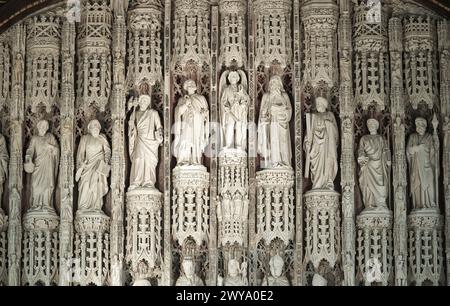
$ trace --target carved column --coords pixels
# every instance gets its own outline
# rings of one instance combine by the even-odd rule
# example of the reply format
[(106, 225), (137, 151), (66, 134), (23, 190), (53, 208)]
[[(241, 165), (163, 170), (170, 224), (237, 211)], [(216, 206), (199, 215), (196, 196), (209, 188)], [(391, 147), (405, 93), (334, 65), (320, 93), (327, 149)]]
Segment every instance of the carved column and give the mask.
[(112, 84), (111, 107), (112, 133), (111, 183), (111, 208), (110, 247), (110, 262), (111, 262), (109, 283), (113, 286), (123, 286), (125, 280), (123, 276), (125, 267), (124, 262), (124, 248), (125, 240), (124, 219), (125, 215), (124, 212), (125, 205), (124, 201), (125, 175), (126, 171), (125, 152), (125, 128), (126, 94), (125, 69), (126, 47), (126, 27), (125, 23), (127, 7), (115, 6), (112, 38), (113, 62), (112, 72), (113, 70)]
[(443, 154), (442, 163), (443, 169), (444, 195), (445, 207), (444, 211), (445, 221), (445, 226), (444, 230), (445, 236), (445, 243), (446, 265), (447, 269), (446, 275), (447, 285), (450, 285), (450, 201), (450, 122), (450, 52), (450, 22), (447, 20), (442, 20), (438, 22), (438, 44), (440, 56), (439, 55), (440, 79), (439, 85), (440, 87), (441, 117), (443, 136)]
[(393, 229), (394, 235), (395, 283), (398, 287), (407, 285), (407, 243), (406, 212), (407, 182), (405, 146), (405, 128), (404, 124), (405, 112), (402, 59), (403, 49), (403, 39), (402, 22), (400, 18), (396, 17), (392, 17), (389, 21), (389, 48), (391, 63), (390, 69), (391, 75), (391, 91), (390, 95), (391, 107), (391, 116), (393, 124), (392, 136), (393, 142), (393, 162), (392, 166), (393, 184), (393, 192), (394, 222)]
[(340, 0), (340, 15), (338, 37), (340, 42), (339, 47), (340, 83), (340, 100), (341, 136), (341, 144), (342, 148), (341, 159), (341, 187), (343, 192), (342, 199), (342, 262), (344, 273), (344, 285), (351, 286), (355, 286), (355, 214), (354, 209), (355, 205), (354, 201), (355, 193), (354, 187), (355, 183), (354, 142), (354, 118), (355, 106), (353, 98), (353, 92), (352, 57), (353, 53), (352, 42), (351, 2), (347, 0)]
[(10, 123), (11, 130), (10, 135), (10, 144), (9, 187), (9, 207), (8, 248), (8, 283), (11, 287), (20, 285), (21, 279), (21, 249), (22, 237), (21, 214), (22, 175), (23, 164), (22, 160), (23, 152), (23, 129), (22, 124), (24, 120), (24, 95), (25, 39), (25, 27), (22, 23), (13, 27), (11, 34), (12, 42), (12, 63), (13, 69), (11, 94)]
[(58, 284), (64, 286), (70, 286), (72, 278), (73, 238), (74, 238), (73, 229), (74, 164), (75, 127), (74, 123), (75, 117), (74, 59), (75, 55), (75, 23), (71, 23), (68, 19), (64, 19), (61, 36), (62, 42), (61, 52), (62, 54), (61, 99), (60, 105), (61, 125), (60, 129), (61, 139), (60, 145), (61, 151), (59, 177), (59, 183), (61, 204), (60, 208), (59, 255), (59, 280)]
[[(100, 113), (104, 113), (110, 98), (112, 74), (111, 51), (112, 27), (112, 13), (109, 1), (92, 0), (82, 2), (81, 11), (81, 20), (78, 33), (78, 72), (77, 105), (79, 113), (86, 112), (83, 118), (83, 123), (90, 118), (94, 119)], [(77, 278), (74, 282), (83, 285), (94, 284), (98, 286), (108, 283), (110, 252), (110, 219), (103, 211), (78, 210), (74, 219), (75, 231), (75, 270)], [(114, 167), (112, 170), (116, 178), (121, 175), (119, 171), (123, 171), (123, 166), (115, 155)], [(117, 140), (113, 140), (116, 144), (121, 142), (117, 138), (123, 131), (123, 126), (117, 126), (116, 122), (112, 125), (116, 130), (115, 135)], [(120, 182), (114, 182), (115, 201), (120, 200)], [(119, 101), (121, 97), (119, 93), (116, 97)], [(116, 63), (121, 61), (116, 59)], [(115, 203), (117, 208), (119, 204)]]
[[(0, 35), (0, 109), (2, 113), (0, 119), (3, 131), (7, 131), (7, 122), (9, 115), (9, 106), (6, 102), (9, 96), (11, 87), (11, 55), (10, 40), (11, 42), (10, 32), (5, 32)], [(0, 182), (0, 258), (0, 285), (7, 285), (8, 280), (7, 265), (7, 261), (8, 243), (7, 239), (8, 223), (8, 218), (5, 212), (2, 208), (3, 200), (5, 197), (7, 189), (7, 176)], [(7, 142), (4, 137), (5, 141), (4, 145), (7, 146)], [(8, 148), (5, 149), (9, 152)]]

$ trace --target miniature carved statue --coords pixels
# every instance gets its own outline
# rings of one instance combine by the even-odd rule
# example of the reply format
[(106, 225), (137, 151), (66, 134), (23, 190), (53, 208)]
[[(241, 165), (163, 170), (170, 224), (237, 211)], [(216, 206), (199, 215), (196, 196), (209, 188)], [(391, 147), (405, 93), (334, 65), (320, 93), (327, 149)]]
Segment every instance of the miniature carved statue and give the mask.
[(111, 265), (111, 283), (114, 285), (118, 286), (122, 284), (123, 276), (123, 262), (116, 253), (113, 257)]
[(390, 150), (386, 142), (381, 135), (377, 134), (379, 123), (376, 119), (370, 119), (366, 121), (370, 134), (362, 137), (360, 141), (358, 153), (358, 162), (360, 165), (359, 181), (360, 187), (363, 197), (363, 202), (367, 210), (370, 209), (380, 208), (387, 209), (386, 201), (388, 196), (389, 180), (389, 168), (391, 164)]
[[(3, 187), (5, 182), (8, 177), (8, 168), (9, 156), (7, 148), (6, 141), (3, 135), (1, 133), (0, 136), (0, 204), (1, 204), (3, 195)], [(1, 211), (1, 205), (0, 206), (0, 213)]]
[(141, 95), (138, 100), (139, 110), (136, 110), (137, 106), (134, 107), (129, 122), (129, 145), (130, 157), (132, 164), (130, 178), (130, 184), (129, 191), (138, 187), (153, 188), (156, 181), (156, 168), (158, 161), (158, 149), (163, 140), (162, 127), (159, 115), (157, 111), (151, 108), (151, 97), (148, 95)]
[(31, 197), (30, 201), (31, 205), (31, 209), (44, 209), (53, 210), (52, 202), (54, 190), (56, 186), (56, 180), (59, 164), (59, 147), (54, 135), (48, 132), (49, 124), (47, 120), (42, 120), (37, 123), (38, 134), (33, 136), (26, 152), (24, 168), (25, 172), (32, 174), (31, 179)]
[(208, 132), (209, 114), (208, 105), (205, 97), (196, 93), (197, 87), (193, 80), (187, 80), (183, 85), (184, 89), (188, 94), (178, 100), (178, 104), (175, 109), (175, 136), (173, 145), (175, 155), (177, 158), (177, 165), (197, 165), (201, 164), (201, 158), (208, 141)]
[(338, 128), (334, 114), (330, 111), (327, 111), (328, 101), (322, 97), (316, 98), (316, 105), (318, 113), (306, 113), (306, 123), (307, 129), (304, 144), (304, 148), (306, 155), (305, 177), (308, 178), (311, 172), (312, 189), (334, 189), (334, 180), (337, 174), (338, 169), (337, 148), (339, 139)]
[(271, 258), (269, 262), (270, 270), (270, 275), (266, 276), (266, 277), (263, 281), (263, 285), (270, 286), (289, 286), (289, 282), (287, 278), (283, 273), (284, 265), (284, 261), (282, 257), (277, 254), (272, 257)]
[(138, 265), (138, 268), (136, 280), (134, 281), (133, 286), (151, 286), (151, 284), (149, 280), (147, 279), (148, 275), (148, 266), (146, 262), (144, 261), (140, 261)]
[(402, 255), (398, 255), (397, 258), (396, 264), (396, 268), (395, 273), (398, 280), (398, 284), (396, 285), (402, 286), (406, 286), (407, 284), (407, 277), (405, 271), (405, 261)]
[(196, 275), (195, 270), (195, 265), (193, 259), (189, 257), (185, 257), (182, 262), (181, 265), (182, 274), (181, 275), (176, 282), (176, 286), (204, 286), (203, 282), (200, 277)]
[(78, 206), (79, 210), (94, 211), (101, 211), (103, 204), (103, 197), (108, 193), (108, 184), (107, 180), (110, 170), (111, 149), (105, 135), (100, 133), (101, 127), (99, 120), (91, 120), (88, 125), (88, 134), (81, 137), (77, 155), (77, 171), (75, 180), (78, 182), (79, 196), (79, 201)]
[(248, 263), (244, 262), (239, 267), (239, 262), (235, 259), (230, 259), (228, 262), (228, 266), (227, 275), (224, 280), (224, 286), (244, 286), (248, 285), (247, 276), (247, 264)]
[(436, 165), (435, 146), (438, 145), (431, 134), (426, 133), (427, 123), (426, 119), (417, 117), (415, 121), (417, 133), (413, 133), (409, 138), (406, 150), (407, 158), (409, 167), (410, 183), (410, 190), (412, 198), (413, 209), (432, 208), (436, 207), (435, 186), (435, 170)]
[[(242, 150), (246, 150), (247, 134), (247, 117), (249, 98), (247, 91), (247, 80), (244, 72), (241, 70), (228, 72), (228, 70), (221, 75), (220, 86), (221, 91), (220, 96), (220, 112), (221, 124), (223, 132), (223, 140), (225, 148), (236, 148)], [(225, 84), (228, 79), (229, 85)]]
[(272, 76), (269, 82), (268, 88), (268, 92), (264, 94), (262, 98), (258, 128), (258, 152), (264, 159), (264, 168), (287, 167), (291, 167), (291, 144), (289, 124), (292, 116), (292, 108), (289, 97), (285, 91), (280, 76)]

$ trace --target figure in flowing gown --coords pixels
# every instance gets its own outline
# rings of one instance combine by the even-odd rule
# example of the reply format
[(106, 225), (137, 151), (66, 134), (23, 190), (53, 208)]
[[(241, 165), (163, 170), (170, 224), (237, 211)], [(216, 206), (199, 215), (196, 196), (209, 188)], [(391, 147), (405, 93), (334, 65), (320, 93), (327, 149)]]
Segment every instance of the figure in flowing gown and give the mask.
[(139, 187), (149, 188), (154, 187), (156, 180), (156, 167), (158, 163), (158, 149), (163, 140), (162, 127), (159, 115), (157, 111), (150, 108), (151, 99), (149, 95), (141, 95), (138, 102), (139, 106), (138, 112), (134, 107), (129, 123), (129, 146), (132, 165), (130, 173), (130, 184), (129, 191)]
[(272, 76), (269, 82), (268, 92), (263, 95), (261, 105), (258, 128), (258, 152), (264, 159), (263, 168), (291, 167), (291, 144), (289, 124), (292, 116), (292, 108), (289, 97), (284, 90), (281, 78), (278, 76)]
[(54, 135), (48, 133), (49, 125), (47, 120), (40, 120), (37, 124), (38, 135), (33, 136), (26, 152), (25, 159), (24, 169), (27, 173), (31, 173), (31, 209), (44, 209), (53, 210), (52, 202), (54, 190), (56, 186), (56, 179), (58, 171), (59, 161), (59, 147)]
[(184, 89), (188, 94), (178, 100), (178, 104), (175, 109), (175, 136), (173, 145), (174, 149), (174, 153), (177, 158), (177, 165), (200, 165), (202, 154), (208, 142), (208, 133), (209, 113), (207, 101), (203, 96), (196, 93), (197, 87), (193, 80), (187, 80), (183, 85)]
[(100, 134), (101, 126), (98, 120), (92, 120), (88, 125), (88, 134), (81, 137), (77, 155), (77, 167), (76, 180), (78, 183), (79, 194), (78, 209), (81, 211), (101, 211), (103, 204), (103, 197), (108, 193), (108, 184), (107, 180), (110, 170), (111, 149), (105, 135)]
[(410, 183), (410, 190), (414, 209), (431, 208), (437, 207), (435, 196), (435, 169), (436, 165), (435, 156), (435, 145), (432, 134), (426, 133), (427, 121), (423, 118), (417, 118), (415, 121), (417, 133), (413, 133), (409, 138), (406, 150), (409, 167)]
[(360, 141), (358, 153), (358, 162), (360, 166), (359, 184), (363, 197), (363, 202), (365, 207), (370, 209), (381, 208), (387, 209), (386, 201), (388, 196), (389, 176), (389, 168), (391, 163), (390, 156), (390, 151), (388, 145), (381, 135), (377, 134), (379, 123), (376, 119), (369, 119), (367, 122), (367, 126), (371, 134), (362, 137)]
[(304, 143), (304, 149), (306, 153), (307, 162), (305, 177), (308, 177), (310, 170), (312, 183), (312, 189), (329, 189), (334, 190), (334, 180), (337, 174), (338, 169), (337, 148), (339, 139), (337, 123), (333, 113), (326, 110), (328, 106), (328, 102), (325, 98), (319, 97), (315, 100), (318, 113), (308, 114), (306, 120), (311, 120), (306, 124), (311, 128), (307, 129), (307, 134)]

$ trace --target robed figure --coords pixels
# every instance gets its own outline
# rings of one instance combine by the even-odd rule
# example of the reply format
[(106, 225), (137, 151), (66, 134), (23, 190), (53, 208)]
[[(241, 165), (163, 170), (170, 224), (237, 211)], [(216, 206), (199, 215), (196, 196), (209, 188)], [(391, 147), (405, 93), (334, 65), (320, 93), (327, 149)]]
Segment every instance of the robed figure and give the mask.
[(280, 76), (272, 76), (269, 82), (268, 91), (262, 97), (259, 120), (258, 127), (258, 152), (264, 159), (263, 168), (291, 167), (291, 144), (289, 124), (292, 116), (292, 108), (289, 97), (285, 91)]
[(183, 88), (188, 94), (179, 99), (178, 104), (175, 109), (175, 136), (173, 145), (174, 147), (174, 153), (177, 158), (177, 165), (200, 165), (202, 154), (208, 142), (208, 131), (209, 115), (208, 104), (205, 97), (196, 93), (197, 87), (193, 80), (188, 80), (183, 84)]
[(437, 206), (436, 201), (435, 179), (436, 169), (436, 148), (438, 144), (436, 144), (431, 134), (426, 133), (427, 123), (426, 119), (422, 118), (417, 118), (415, 121), (417, 133), (413, 133), (409, 138), (406, 150), (407, 158), (409, 166), (410, 184), (410, 189), (413, 207), (415, 209), (430, 208), (434, 208)]
[(31, 173), (31, 209), (46, 209), (53, 210), (52, 204), (53, 194), (56, 184), (56, 180), (59, 164), (59, 146), (53, 134), (48, 133), (49, 125), (48, 121), (42, 120), (37, 123), (38, 135), (33, 136), (26, 151), (24, 169), (27, 173)]
[(130, 174), (130, 184), (129, 191), (138, 187), (153, 188), (156, 181), (156, 167), (158, 163), (158, 149), (163, 140), (162, 130), (162, 126), (158, 112), (150, 108), (151, 100), (150, 95), (141, 95), (138, 100), (139, 110), (134, 107), (129, 122), (129, 151), (132, 164)]
[(88, 134), (81, 137), (77, 154), (77, 166), (76, 181), (78, 182), (79, 196), (78, 206), (79, 210), (92, 211), (101, 211), (103, 204), (103, 197), (108, 193), (108, 184), (107, 180), (110, 170), (111, 149), (105, 135), (100, 133), (101, 126), (98, 120), (92, 120), (88, 125)]
[[(6, 141), (3, 135), (1, 133), (0, 136), (0, 204), (3, 194), (3, 189), (4, 183), (6, 180), (8, 176), (8, 168), (9, 156), (7, 148)], [(1, 208), (0, 206), (0, 210), (1, 212)]]
[(375, 119), (368, 119), (367, 124), (370, 134), (362, 137), (360, 141), (358, 152), (358, 163), (360, 164), (359, 183), (363, 197), (363, 201), (365, 208), (388, 208), (386, 203), (389, 191), (388, 189), (389, 183), (389, 168), (391, 164), (390, 154), (390, 150), (387, 143), (383, 137), (377, 133), (379, 122)]
[(312, 189), (329, 189), (334, 190), (334, 180), (337, 174), (338, 169), (337, 148), (339, 139), (337, 122), (333, 113), (327, 110), (328, 102), (325, 98), (319, 97), (316, 100), (317, 113), (306, 114), (307, 134), (304, 143), (304, 149), (306, 153), (306, 158), (305, 177), (309, 177), (309, 172), (311, 173)]

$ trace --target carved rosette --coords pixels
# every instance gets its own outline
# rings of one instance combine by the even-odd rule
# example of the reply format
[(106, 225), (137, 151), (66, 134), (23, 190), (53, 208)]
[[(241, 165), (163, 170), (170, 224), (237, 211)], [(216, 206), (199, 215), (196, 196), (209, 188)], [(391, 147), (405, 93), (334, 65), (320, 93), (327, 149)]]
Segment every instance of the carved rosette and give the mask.
[(437, 85), (438, 79), (438, 73), (436, 57), (436, 31), (435, 20), (430, 17), (425, 17), (413, 15), (403, 18), (404, 46), (405, 80), (407, 96), (409, 97), (409, 101), (413, 108), (417, 109), (419, 104), (423, 102), (427, 105), (429, 109), (432, 109), (438, 97)]
[(144, 80), (153, 85), (156, 81), (160, 81), (162, 77), (162, 70), (161, 63), (162, 55), (161, 36), (163, 16), (163, 5), (162, 1), (156, 0), (134, 0), (131, 5), (131, 9), (128, 12), (128, 62), (129, 62), (127, 79), (129, 85), (138, 87)]
[(2, 110), (5, 105), (10, 92), (11, 86), (11, 63), (10, 48), (8, 40), (9, 36), (3, 33), (0, 37), (0, 110)]
[(292, 6), (292, 2), (288, 0), (275, 1), (269, 0), (253, 0), (255, 25), (256, 34), (255, 39), (255, 60), (256, 66), (261, 65), (268, 67), (274, 64), (279, 64), (282, 68), (292, 63), (292, 57), (291, 22)]
[(245, 0), (219, 0), (219, 9), (221, 20), (221, 32), (220, 57), (219, 62), (227, 67), (232, 66), (234, 62), (237, 67), (246, 66), (246, 22), (245, 18), (247, 9), (247, 4)]
[(392, 234), (393, 216), (392, 212), (388, 210), (365, 210), (358, 216), (356, 221), (357, 225), (357, 267), (359, 280), (368, 286), (374, 283), (379, 283), (386, 287), (393, 273), (393, 238)]
[(126, 260), (130, 265), (130, 271), (134, 281), (143, 276), (138, 274), (138, 266), (141, 261), (146, 262), (149, 273), (146, 277), (161, 277), (162, 259), (162, 193), (155, 189), (140, 188), (127, 192), (127, 227), (126, 250)]
[(316, 270), (322, 260), (328, 262), (331, 267), (334, 267), (340, 255), (341, 248), (340, 237), (340, 222), (339, 199), (339, 193), (332, 190), (316, 190), (307, 191), (304, 196), (306, 208), (306, 258), (313, 263)]
[(7, 235), (8, 219), (3, 210), (0, 207), (0, 285), (6, 285), (7, 281)]
[(188, 237), (192, 238), (198, 247), (204, 242), (208, 242), (209, 228), (209, 174), (204, 166), (199, 165), (197, 166), (179, 166), (174, 168), (172, 172), (173, 189), (172, 220), (172, 235), (174, 240), (182, 246)]
[(73, 283), (84, 286), (92, 284), (99, 286), (106, 285), (109, 268), (109, 230), (110, 218), (102, 212), (92, 211), (78, 211), (75, 218), (75, 239), (74, 243), (75, 247), (75, 274), (73, 277)]
[(443, 253), (444, 249), (443, 242), (443, 230), (444, 222), (443, 217), (436, 209), (423, 209), (411, 212), (408, 218), (408, 259), (411, 275), (410, 280), (417, 286), (423, 285), (426, 281), (430, 282), (435, 286), (439, 285), (443, 279), (444, 271), (444, 260)]
[(78, 70), (77, 105), (83, 107), (94, 105), (104, 112), (109, 100), (112, 85), (111, 78), (112, 63), (111, 52), (112, 26), (112, 14), (109, 0), (87, 0), (81, 3), (81, 22), (78, 30)]
[(210, 63), (209, 27), (210, 5), (208, 0), (175, 0), (174, 32), (173, 39), (174, 37), (173, 64), (179, 63), (183, 68), (187, 62), (191, 61), (200, 66), (204, 63)]
[(24, 231), (23, 246), (23, 267), (22, 284), (34, 286), (40, 283), (48, 286), (56, 284), (58, 281), (57, 277), (58, 267), (58, 240), (59, 218), (53, 210), (30, 210), (24, 215), (23, 226)]
[(336, 35), (338, 19), (338, 9), (335, 3), (331, 1), (328, 3), (319, 3), (309, 2), (302, 6), (301, 13), (302, 20), (304, 24), (305, 44), (305, 69), (303, 82), (315, 88), (324, 83), (329, 89), (336, 85), (338, 81), (337, 43)]
[(386, 12), (382, 6), (381, 2), (373, 7), (367, 5), (366, 0), (360, 0), (358, 4), (354, 6), (355, 12), (354, 34), (355, 52), (355, 63), (356, 67), (355, 80), (355, 87), (356, 101), (362, 105), (363, 109), (367, 109), (373, 103), (379, 110), (383, 110), (388, 103), (389, 85), (389, 60), (387, 52), (388, 41)]
[(27, 25), (27, 49), (26, 58), (27, 68), (26, 93), (26, 99), (27, 103), (31, 108), (32, 112), (36, 112), (39, 105), (45, 105), (47, 113), (51, 111), (51, 107), (56, 104), (59, 97), (60, 65), (61, 27), (61, 17), (50, 13), (35, 16), (29, 19)]
[(278, 239), (284, 242), (286, 247), (294, 239), (295, 228), (294, 211), (295, 206), (294, 201), (294, 171), (291, 169), (268, 169), (256, 173), (257, 191), (256, 224), (256, 241), (264, 241), (265, 245), (269, 246), (273, 240)]
[(219, 154), (219, 197), (217, 213), (219, 224), (219, 242), (221, 246), (237, 244), (239, 246), (243, 246), (246, 240), (247, 235), (248, 211), (248, 179), (247, 156), (246, 152), (233, 149), (226, 149)]

